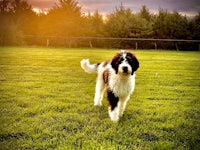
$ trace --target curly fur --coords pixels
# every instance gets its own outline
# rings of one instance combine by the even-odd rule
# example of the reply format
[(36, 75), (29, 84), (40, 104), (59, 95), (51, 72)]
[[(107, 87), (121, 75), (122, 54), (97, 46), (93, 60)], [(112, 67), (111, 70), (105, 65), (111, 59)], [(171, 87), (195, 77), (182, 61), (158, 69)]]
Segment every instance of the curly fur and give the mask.
[(107, 95), (109, 103), (109, 115), (112, 121), (118, 121), (119, 119), (123, 114), (128, 100), (129, 100), (130, 96), (134, 90), (135, 86), (135, 72), (139, 67), (139, 63), (135, 55), (129, 52), (121, 51), (121, 52), (115, 55), (112, 60), (99, 63), (95, 64), (90, 64), (89, 60), (88, 59), (84, 59), (80, 62), (81, 66), (85, 72), (90, 73), (97, 72), (97, 80), (96, 84), (94, 101), (94, 105), (102, 105), (102, 101), (103, 97), (105, 91), (107, 91)]

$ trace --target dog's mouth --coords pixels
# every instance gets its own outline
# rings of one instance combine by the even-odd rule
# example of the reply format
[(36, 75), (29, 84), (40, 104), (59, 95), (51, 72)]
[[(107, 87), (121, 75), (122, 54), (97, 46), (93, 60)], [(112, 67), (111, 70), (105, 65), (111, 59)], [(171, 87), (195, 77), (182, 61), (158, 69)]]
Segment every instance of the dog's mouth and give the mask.
[(126, 72), (128, 73), (124, 73), (123, 71), (122, 75), (127, 76), (131, 73)]
[(130, 75), (130, 72), (121, 72), (120, 74), (123, 76), (127, 76)]

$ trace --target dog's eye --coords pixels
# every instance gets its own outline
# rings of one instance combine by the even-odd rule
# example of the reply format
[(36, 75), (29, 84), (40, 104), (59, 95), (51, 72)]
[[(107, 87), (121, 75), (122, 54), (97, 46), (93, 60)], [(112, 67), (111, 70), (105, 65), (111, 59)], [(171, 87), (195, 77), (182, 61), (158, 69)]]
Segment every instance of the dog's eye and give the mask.
[(123, 58), (118, 58), (117, 62), (116, 60), (117, 64), (120, 64), (123, 60)]
[(119, 60), (119, 62), (125, 61), (123, 60), (125, 59), (121, 57)]
[(129, 56), (128, 55), (127, 60), (128, 62), (132, 62), (132, 58)]

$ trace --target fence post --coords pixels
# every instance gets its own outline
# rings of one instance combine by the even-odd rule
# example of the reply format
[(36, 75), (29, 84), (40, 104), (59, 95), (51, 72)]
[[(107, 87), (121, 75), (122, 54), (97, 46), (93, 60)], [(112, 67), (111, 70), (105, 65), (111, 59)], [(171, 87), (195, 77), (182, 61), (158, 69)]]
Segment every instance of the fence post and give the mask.
[(92, 43), (93, 42), (89, 41), (90, 48), (93, 48)]
[(175, 46), (177, 51), (179, 51), (178, 45), (176, 41), (175, 43)]
[(69, 39), (69, 48), (71, 48), (71, 39)]
[(3, 40), (3, 37), (1, 35), (0, 40), (0, 45), (3, 45), (3, 41), (2, 43)]
[(46, 43), (47, 48), (49, 45), (49, 38), (47, 38)]
[(136, 51), (138, 48), (138, 43), (136, 41), (135, 45)]
[(64, 46), (67, 46), (67, 38), (65, 38), (65, 41)]
[(157, 43), (156, 42), (154, 43), (155, 49), (156, 51), (157, 49)]
[(200, 44), (198, 44), (199, 48), (199, 52), (200, 50)]

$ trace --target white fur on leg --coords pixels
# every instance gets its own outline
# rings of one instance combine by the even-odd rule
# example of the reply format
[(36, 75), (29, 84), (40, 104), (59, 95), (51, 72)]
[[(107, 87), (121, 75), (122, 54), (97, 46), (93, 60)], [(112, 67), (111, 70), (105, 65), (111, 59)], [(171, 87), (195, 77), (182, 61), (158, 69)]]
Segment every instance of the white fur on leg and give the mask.
[(100, 92), (96, 92), (95, 94), (94, 101), (94, 105), (97, 106), (101, 106), (102, 105), (102, 101), (103, 97), (101, 93)]
[(94, 104), (95, 106), (100, 105), (101, 105), (101, 99), (100, 101), (101, 97), (100, 86), (100, 84), (97, 80), (95, 91)]
[(100, 105), (101, 106), (102, 105), (101, 102), (101, 95), (99, 87), (96, 85), (95, 94), (94, 100), (94, 104), (95, 106)]
[(102, 101), (105, 89), (105, 87), (104, 83), (100, 82), (102, 81), (97, 81), (96, 86), (95, 92), (94, 103), (95, 106), (99, 105), (100, 107), (102, 105)]
[(111, 108), (109, 108), (109, 115), (112, 121), (117, 122), (119, 119), (119, 111), (118, 107), (115, 107), (114, 110), (111, 111)]
[(125, 109), (126, 107), (126, 105), (127, 101), (119, 101), (119, 116), (122, 117)]

